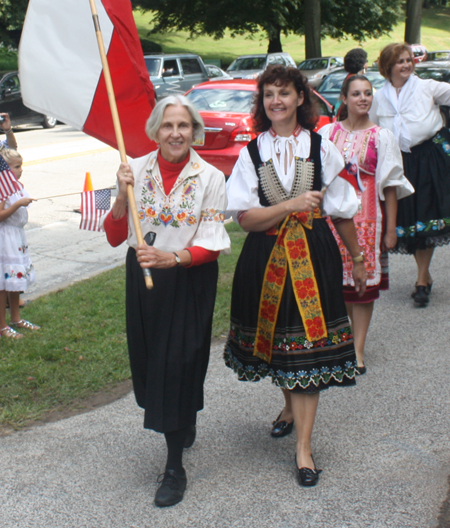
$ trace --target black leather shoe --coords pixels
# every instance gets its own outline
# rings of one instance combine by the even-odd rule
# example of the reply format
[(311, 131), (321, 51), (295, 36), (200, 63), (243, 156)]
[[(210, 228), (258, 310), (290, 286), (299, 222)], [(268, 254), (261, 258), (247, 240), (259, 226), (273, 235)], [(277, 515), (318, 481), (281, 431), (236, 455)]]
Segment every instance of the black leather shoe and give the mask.
[[(426, 290), (427, 294), (430, 295), (432, 291), (433, 282), (429, 283), (427, 283)], [(417, 290), (418, 286), (416, 282), (415, 286), (415, 290), (412, 292), (411, 297), (411, 298), (415, 299), (417, 292)]]
[(186, 473), (184, 469), (182, 474), (178, 473), (174, 470), (165, 470), (165, 473), (159, 476), (158, 480), (159, 486), (154, 498), (155, 505), (159, 507), (166, 507), (174, 505), (180, 502), (183, 498), (187, 483)]
[(428, 286), (420, 286), (420, 285), (416, 287), (416, 291), (414, 297), (414, 302), (416, 306), (421, 307), (425, 307), (429, 302), (429, 291)]
[(297, 479), (300, 485), (306, 487), (311, 487), (317, 484), (319, 479), (319, 475), (323, 470), (314, 469), (314, 470), (306, 467), (298, 468), (296, 455), (295, 457), (295, 464), (297, 471)]
[(291, 433), (293, 429), (294, 422), (289, 423), (285, 421), (280, 421), (281, 413), (278, 417), (273, 423), (271, 434), (272, 437), (279, 438), (283, 437)]
[(197, 426), (193, 425), (189, 427), (189, 431), (187, 436), (186, 437), (183, 447), (185, 448), (189, 448), (194, 444), (196, 437), (196, 427)]
[(367, 370), (365, 366), (359, 367), (361, 366), (357, 366), (356, 369), (356, 375), (364, 375), (367, 371)]

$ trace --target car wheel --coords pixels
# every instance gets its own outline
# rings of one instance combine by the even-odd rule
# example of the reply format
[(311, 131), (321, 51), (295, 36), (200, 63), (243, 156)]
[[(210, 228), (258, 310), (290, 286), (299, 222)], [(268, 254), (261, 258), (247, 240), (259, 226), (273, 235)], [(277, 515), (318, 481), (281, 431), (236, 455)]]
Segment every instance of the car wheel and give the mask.
[(57, 119), (53, 117), (49, 116), (45, 116), (43, 122), (42, 121), (42, 126), (47, 129), (47, 128), (51, 128), (55, 127), (56, 123), (57, 123)]

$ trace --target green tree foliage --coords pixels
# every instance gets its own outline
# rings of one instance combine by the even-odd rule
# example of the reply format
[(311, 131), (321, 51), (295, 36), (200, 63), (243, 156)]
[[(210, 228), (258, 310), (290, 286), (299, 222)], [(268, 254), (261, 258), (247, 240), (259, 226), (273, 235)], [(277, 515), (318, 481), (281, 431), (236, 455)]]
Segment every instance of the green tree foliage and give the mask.
[(19, 42), (25, 15), (28, 4), (28, 0), (0, 0), (0, 43), (6, 46), (10, 46), (17, 48)]
[[(170, 29), (190, 31), (191, 35), (207, 34), (219, 39), (223, 37), (225, 30), (230, 30), (233, 34), (254, 33), (263, 29), (269, 37), (269, 50), (274, 51), (281, 33), (293, 32), (299, 34), (305, 34), (305, 29), (315, 28), (315, 41), (326, 35), (338, 38), (349, 36), (361, 41), (371, 37), (377, 37), (392, 30), (401, 13), (401, 0), (309, 0), (305, 11), (305, 0), (261, 0), (256, 3), (252, 0), (131, 0), (134, 7), (155, 12), (154, 31), (162, 31)], [(311, 13), (321, 13), (321, 22), (320, 26), (309, 19)]]

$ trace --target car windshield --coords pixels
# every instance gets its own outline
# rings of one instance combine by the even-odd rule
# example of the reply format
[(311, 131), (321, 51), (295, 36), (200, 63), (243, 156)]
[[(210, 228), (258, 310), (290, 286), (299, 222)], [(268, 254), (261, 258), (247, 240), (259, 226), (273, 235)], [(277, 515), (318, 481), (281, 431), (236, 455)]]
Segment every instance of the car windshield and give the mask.
[(320, 93), (331, 92), (340, 93), (342, 85), (347, 75), (348, 75), (346, 71), (342, 71), (344, 72), (335, 73), (328, 75), (316, 90)]
[[(325, 78), (318, 88), (316, 88), (317, 92), (322, 93), (340, 93), (343, 83), (348, 73), (345, 71), (330, 74)], [(374, 89), (377, 90), (383, 86), (385, 82), (385, 78), (377, 71), (368, 71), (364, 74), (371, 83)]]
[(192, 102), (198, 111), (216, 111), (240, 113), (250, 113), (254, 92), (246, 90), (220, 89), (195, 89), (187, 94), (188, 99)]
[(438, 81), (450, 82), (450, 70), (444, 69), (430, 69), (416, 68), (415, 73), (422, 79), (432, 79)]
[(150, 76), (156, 76), (159, 74), (161, 62), (161, 59), (153, 58), (145, 58), (145, 60), (146, 66)]
[(301, 63), (298, 67), (299, 69), (304, 70), (309, 70), (324, 69), (328, 67), (328, 60), (326, 59), (309, 59), (311, 60), (306, 60)]
[(266, 61), (266, 57), (242, 57), (244, 58), (239, 58), (232, 62), (227, 71), (255, 70), (259, 70), (264, 69)]
[(426, 61), (433, 61), (450, 60), (450, 52), (446, 51), (441, 51), (443, 52), (434, 52), (428, 53), (428, 55), (426, 59)]

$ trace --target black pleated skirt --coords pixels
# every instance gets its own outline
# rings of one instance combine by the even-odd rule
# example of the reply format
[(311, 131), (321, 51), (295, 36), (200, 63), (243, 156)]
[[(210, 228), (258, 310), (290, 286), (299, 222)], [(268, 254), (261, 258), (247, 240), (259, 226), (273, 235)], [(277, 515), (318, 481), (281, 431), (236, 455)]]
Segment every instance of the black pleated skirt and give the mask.
[(203, 408), (203, 386), (209, 360), (212, 322), (218, 275), (218, 263), (213, 262), (190, 268), (179, 267), (152, 270), (154, 289), (146, 290), (142, 270), (137, 261), (134, 249), (129, 248), (126, 262), (126, 291), (127, 337), (133, 384), (137, 404), (145, 410), (144, 427), (163, 433), (179, 430), (195, 423), (197, 412)]
[(266, 266), (277, 236), (269, 236), (264, 233), (249, 233), (244, 244), (236, 269), (233, 283), (230, 332), (225, 349), (225, 363), (237, 373), (239, 379), (245, 381), (257, 381), (265, 377), (271, 377), (273, 383), (280, 387), (301, 392), (316, 392), (332, 385), (354, 385), (356, 361), (351, 331), (342, 291), (342, 263), (338, 247), (325, 219), (315, 219), (312, 230), (305, 229), (329, 337), (315, 342), (308, 342), (293, 290), (289, 270), (282, 298), (274, 336), (272, 360), (268, 363), (253, 355), (261, 292)]
[(415, 188), (415, 193), (398, 201), (397, 227), (398, 243), (392, 251), (397, 253), (412, 254), (418, 249), (440, 246), (450, 243), (450, 131), (444, 127), (436, 136), (412, 148), (410, 153), (402, 152), (405, 175)]

